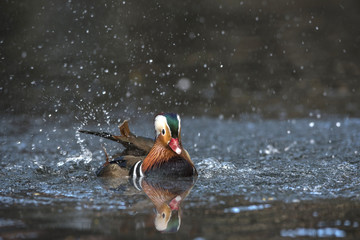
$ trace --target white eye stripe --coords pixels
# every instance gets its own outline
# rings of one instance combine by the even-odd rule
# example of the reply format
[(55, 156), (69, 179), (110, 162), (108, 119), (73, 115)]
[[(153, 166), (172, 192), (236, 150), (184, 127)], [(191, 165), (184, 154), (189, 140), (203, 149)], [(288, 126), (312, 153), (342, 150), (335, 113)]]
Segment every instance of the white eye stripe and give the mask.
[(167, 128), (168, 129), (169, 129), (171, 135), (171, 131), (170, 128), (167, 123), (166, 117), (162, 115), (158, 115), (157, 117), (156, 115), (155, 121), (154, 123), (157, 136), (161, 133), (164, 128), (166, 133), (166, 126)]
[(177, 113), (178, 125), (178, 134), (180, 137), (181, 124), (181, 120), (179, 115)]

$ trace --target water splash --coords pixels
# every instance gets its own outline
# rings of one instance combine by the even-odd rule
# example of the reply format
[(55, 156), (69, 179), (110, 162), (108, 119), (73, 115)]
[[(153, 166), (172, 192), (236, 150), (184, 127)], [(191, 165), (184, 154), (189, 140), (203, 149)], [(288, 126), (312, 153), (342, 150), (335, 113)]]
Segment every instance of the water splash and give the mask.
[(77, 143), (80, 146), (81, 150), (80, 154), (74, 155), (76, 156), (71, 156), (66, 158), (65, 161), (59, 161), (57, 164), (58, 167), (63, 165), (68, 162), (73, 162), (78, 163), (82, 161), (86, 164), (90, 163), (92, 161), (93, 157), (93, 155), (91, 151), (85, 147), (85, 144), (83, 144), (85, 140), (80, 137), (80, 134), (77, 130), (75, 133), (75, 138), (77, 139)]
[(237, 169), (235, 165), (233, 163), (229, 162), (223, 162), (213, 157), (209, 157), (211, 158), (206, 158), (196, 164), (198, 166), (196, 166), (199, 172), (202, 173), (205, 178), (210, 178), (217, 175), (218, 174), (226, 175), (227, 174), (232, 174), (236, 173)]
[(270, 155), (278, 153), (280, 153), (280, 151), (276, 148), (271, 145), (267, 145), (265, 149), (260, 149), (259, 152), (261, 154)]

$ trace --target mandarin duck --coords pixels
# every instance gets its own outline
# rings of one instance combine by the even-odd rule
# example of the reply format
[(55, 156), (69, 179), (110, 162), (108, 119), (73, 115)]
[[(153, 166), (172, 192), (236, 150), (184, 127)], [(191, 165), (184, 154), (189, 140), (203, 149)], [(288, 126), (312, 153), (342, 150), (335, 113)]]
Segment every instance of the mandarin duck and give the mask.
[(156, 137), (155, 142), (151, 139), (137, 136), (130, 132), (128, 125), (128, 121), (124, 121), (119, 127), (121, 135), (117, 136), (104, 132), (96, 132), (84, 130), (78, 130), (82, 133), (91, 134), (106, 138), (120, 143), (126, 148), (119, 156), (110, 160), (105, 149), (106, 160), (105, 164), (97, 171), (97, 176), (102, 177), (116, 177), (129, 176), (134, 179), (146, 176), (175, 177), (186, 177), (197, 176), (197, 171), (187, 151), (183, 148), (181, 140), (181, 120), (179, 114), (169, 113), (162, 113), (155, 116), (154, 124), (156, 133)]

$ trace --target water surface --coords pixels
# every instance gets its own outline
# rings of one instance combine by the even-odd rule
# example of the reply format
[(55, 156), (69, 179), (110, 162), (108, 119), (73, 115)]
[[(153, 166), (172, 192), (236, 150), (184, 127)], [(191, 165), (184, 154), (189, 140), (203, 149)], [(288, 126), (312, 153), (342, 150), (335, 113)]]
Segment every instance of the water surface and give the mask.
[[(359, 225), (360, 219), (360, 185), (359, 164), (360, 120), (355, 118), (327, 117), (316, 116), (303, 119), (281, 120), (265, 120), (254, 117), (229, 120), (204, 117), (184, 117), (182, 123), (183, 144), (191, 155), (199, 172), (197, 181), (181, 204), (179, 229), (177, 233), (165, 234), (156, 230), (154, 222), (156, 211), (152, 199), (127, 181), (122, 182), (120, 187), (115, 187), (95, 176), (95, 171), (105, 160), (101, 145), (105, 146), (110, 155), (122, 150), (119, 144), (90, 135), (81, 135), (75, 131), (80, 128), (118, 133), (117, 124), (101, 125), (90, 123), (86, 125), (63, 116), (56, 124), (43, 118), (8, 115), (1, 119), (1, 151), (2, 157), (0, 175), (1, 186), (0, 197), (0, 232), (3, 239), (22, 238), (28, 239), (37, 238), (95, 237), (101, 239), (140, 238), (158, 239), (163, 238), (215, 239), (292, 238), (296, 237), (357, 239), (360, 235)], [(152, 118), (131, 119), (130, 128), (136, 134), (153, 137)]]

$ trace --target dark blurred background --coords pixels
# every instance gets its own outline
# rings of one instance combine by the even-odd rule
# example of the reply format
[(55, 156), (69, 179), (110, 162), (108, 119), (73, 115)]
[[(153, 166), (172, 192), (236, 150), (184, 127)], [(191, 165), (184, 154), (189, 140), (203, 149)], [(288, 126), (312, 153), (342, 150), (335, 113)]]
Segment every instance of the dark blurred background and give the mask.
[(354, 117), (360, 117), (360, 1), (325, 0), (321, 1), (306, 0), (302, 1), (167, 1), (95, 1), (16, 1), (4, 0), (0, 2), (1, 20), (0, 54), (1, 74), (0, 95), (2, 112), (33, 115), (80, 114), (108, 114), (113, 111), (122, 114), (143, 114), (164, 111), (172, 111), (187, 115), (231, 117), (237, 117), (243, 114), (256, 114), (263, 117), (280, 118), (306, 117), (315, 114), (333, 114)]

